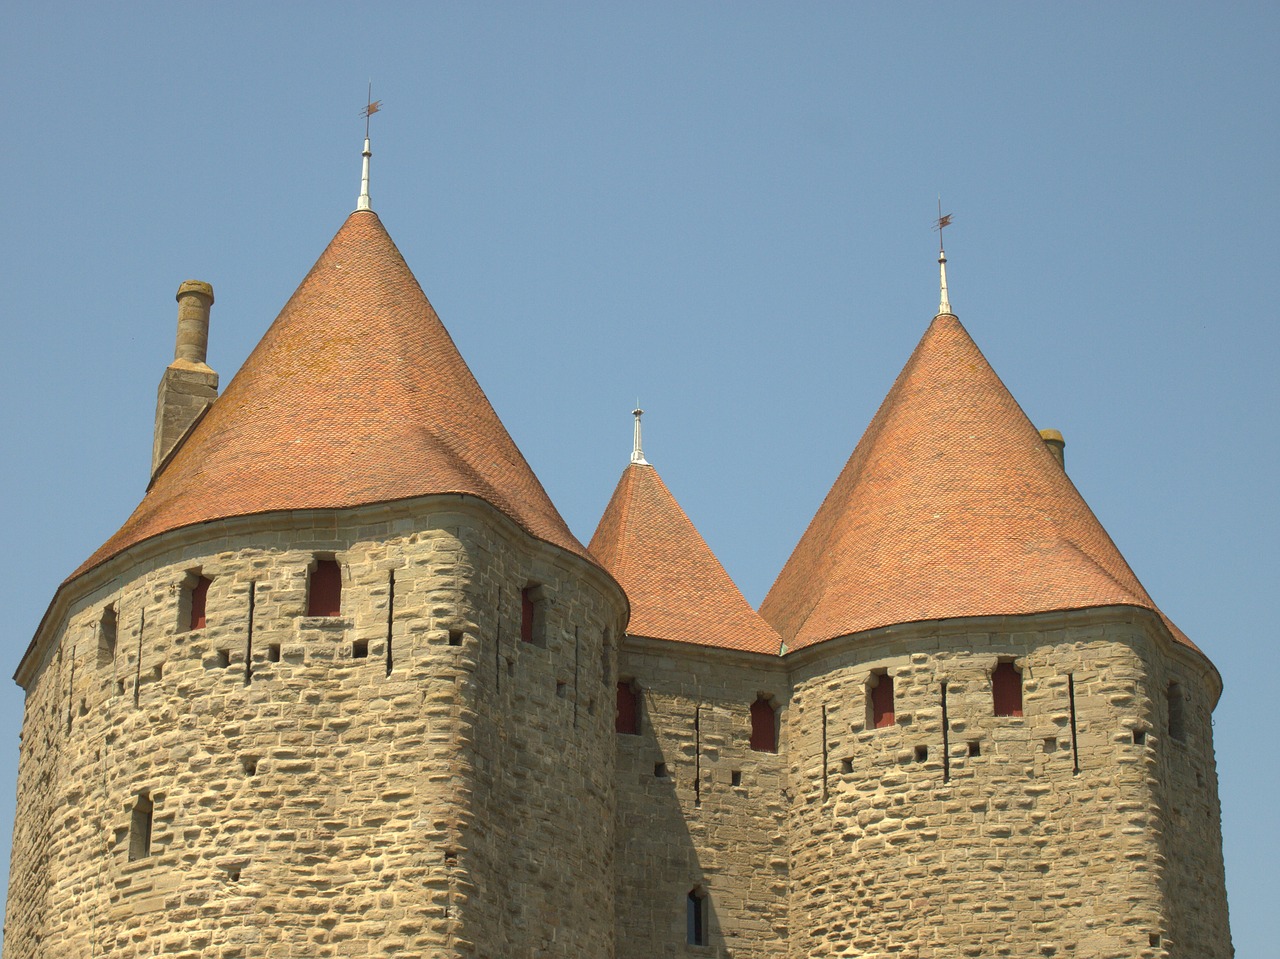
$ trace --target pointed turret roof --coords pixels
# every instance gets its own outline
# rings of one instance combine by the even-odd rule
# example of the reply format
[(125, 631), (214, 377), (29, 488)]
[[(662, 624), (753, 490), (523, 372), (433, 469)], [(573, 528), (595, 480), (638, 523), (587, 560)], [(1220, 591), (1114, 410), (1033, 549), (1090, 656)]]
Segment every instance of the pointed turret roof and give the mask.
[[(763, 603), (760, 612), (781, 634), (789, 650), (885, 625), (960, 617), (1024, 614), (1125, 604), (1160, 612), (1040, 436), (954, 314), (941, 313), (933, 321), (888, 394)], [(1165, 618), (1175, 638), (1191, 647), (1192, 643)]]
[(628, 597), (632, 611), (627, 631), (630, 635), (771, 654), (779, 652), (779, 635), (752, 609), (651, 464), (633, 462), (626, 467), (590, 543), (589, 552), (620, 582)]
[(586, 551), (569, 530), (491, 406), (376, 213), (360, 209), (350, 215), (227, 388), (158, 475), (127, 523), (74, 573), (74, 577), (139, 542), (171, 530), (222, 518), (288, 510), (349, 507), (434, 494), (464, 494), (487, 501), (535, 537), (585, 556)]

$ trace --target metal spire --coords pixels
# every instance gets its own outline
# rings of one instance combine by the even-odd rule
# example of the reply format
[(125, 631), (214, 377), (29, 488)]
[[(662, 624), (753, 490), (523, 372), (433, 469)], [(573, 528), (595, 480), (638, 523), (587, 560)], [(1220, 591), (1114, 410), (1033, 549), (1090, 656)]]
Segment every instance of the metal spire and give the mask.
[(941, 203), (939, 195), (938, 206), (939, 215), (934, 228), (939, 234), (940, 251), (938, 260), (940, 268), (940, 301), (938, 315), (952, 313), (948, 294), (946, 272), (946, 261), (942, 230), (952, 222), (952, 214), (943, 215), (941, 211)]
[(366, 120), (366, 127), (363, 151), (361, 190), (357, 204), (357, 210), (371, 210), (371, 201), (369, 191), (370, 165), (371, 152), (369, 134), (369, 118), (381, 109), (381, 101), (373, 101), (371, 97), (371, 81), (369, 82), (367, 106), (361, 114)]
[(641, 418), (644, 411), (638, 407), (632, 411), (635, 418), (633, 449), (630, 462), (637, 465), (650, 465), (645, 458), (642, 450), (641, 433)]

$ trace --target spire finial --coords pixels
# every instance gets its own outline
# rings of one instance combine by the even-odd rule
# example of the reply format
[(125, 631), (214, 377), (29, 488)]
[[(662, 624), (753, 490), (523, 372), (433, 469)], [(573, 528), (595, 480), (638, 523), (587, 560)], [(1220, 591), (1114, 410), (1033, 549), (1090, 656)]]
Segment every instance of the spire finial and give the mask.
[(361, 115), (366, 119), (366, 128), (364, 141), (362, 170), (361, 191), (358, 199), (357, 210), (371, 210), (371, 201), (369, 191), (370, 165), (371, 152), (369, 134), (369, 118), (381, 109), (381, 101), (373, 101), (371, 95), (371, 80), (369, 83), (367, 105)]
[(938, 315), (952, 313), (948, 294), (946, 272), (946, 261), (942, 230), (952, 223), (952, 214), (943, 215), (939, 195), (938, 204), (938, 218), (934, 228), (939, 234), (939, 243), (940, 249), (938, 261), (940, 268), (940, 301)]
[(644, 411), (638, 407), (632, 411), (632, 415), (635, 416), (633, 450), (630, 462), (637, 465), (649, 465), (643, 454), (641, 435), (641, 418)]

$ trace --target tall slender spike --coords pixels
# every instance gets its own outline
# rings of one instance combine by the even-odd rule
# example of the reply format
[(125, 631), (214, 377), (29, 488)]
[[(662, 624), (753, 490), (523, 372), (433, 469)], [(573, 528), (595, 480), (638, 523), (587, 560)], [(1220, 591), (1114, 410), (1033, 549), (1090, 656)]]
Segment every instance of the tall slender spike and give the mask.
[(938, 312), (939, 315), (952, 313), (947, 286), (945, 249), (943, 241), (943, 229), (951, 224), (952, 216), (948, 214), (943, 216), (939, 195), (938, 204), (938, 218), (934, 228), (939, 234), (939, 256), (938, 261), (940, 268), (940, 300)]
[(635, 418), (634, 429), (633, 451), (630, 462), (637, 465), (649, 465), (643, 454), (641, 432), (641, 418), (644, 411), (638, 407), (632, 411)]
[(381, 101), (373, 101), (371, 95), (371, 80), (368, 87), (368, 99), (363, 115), (366, 120), (366, 129), (364, 141), (362, 169), (361, 191), (358, 198), (357, 210), (371, 210), (371, 200), (369, 191), (370, 165), (371, 152), (369, 134), (369, 123), (371, 115), (381, 109)]

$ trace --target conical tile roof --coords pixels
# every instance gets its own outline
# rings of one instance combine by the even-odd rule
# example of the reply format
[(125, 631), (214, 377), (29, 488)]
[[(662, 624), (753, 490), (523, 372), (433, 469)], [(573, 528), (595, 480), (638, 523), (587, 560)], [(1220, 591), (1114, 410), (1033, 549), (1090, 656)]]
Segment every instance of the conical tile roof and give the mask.
[(434, 494), (467, 494), (488, 502), (536, 537), (584, 556), (586, 552), (569, 530), (494, 411), (377, 215), (367, 210), (351, 214), (227, 388), (160, 473), (127, 523), (74, 573), (74, 577), (139, 542), (171, 530), (222, 518), (287, 510), (349, 507)]
[[(1021, 614), (1127, 604), (1160, 612), (1037, 432), (955, 315), (937, 315), (907, 363), (761, 606), (761, 615), (780, 632), (789, 650), (801, 648), (832, 638), (892, 624), (960, 617)], [(1176, 639), (1190, 646), (1190, 641), (1165, 619)]]
[(779, 651), (779, 635), (753, 610), (651, 465), (633, 463), (626, 468), (590, 542), (589, 551), (622, 586), (632, 607), (627, 634), (680, 642), (773, 654)]

